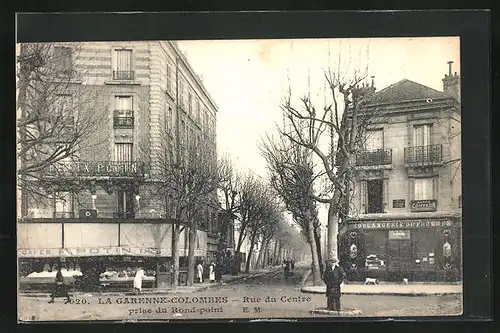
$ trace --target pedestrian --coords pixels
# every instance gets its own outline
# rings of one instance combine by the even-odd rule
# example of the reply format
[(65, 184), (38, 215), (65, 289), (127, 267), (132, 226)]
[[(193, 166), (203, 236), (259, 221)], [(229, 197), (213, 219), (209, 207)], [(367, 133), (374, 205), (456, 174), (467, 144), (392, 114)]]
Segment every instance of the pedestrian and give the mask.
[(222, 279), (222, 267), (219, 262), (216, 262), (215, 265), (215, 279), (217, 283), (220, 283)]
[(197, 266), (197, 276), (196, 274), (198, 282), (201, 283), (203, 282), (203, 267), (202, 262), (199, 262)]
[(214, 283), (215, 281), (215, 267), (214, 262), (211, 262), (209, 266), (209, 279), (210, 283)]
[(326, 285), (327, 308), (328, 310), (339, 311), (341, 310), (340, 298), (341, 296), (341, 283), (346, 279), (346, 274), (344, 270), (340, 267), (337, 259), (329, 260), (324, 272), (323, 279)]
[(291, 261), (291, 270), (294, 270), (295, 265), (295, 261), (293, 258)]
[(134, 291), (140, 293), (142, 290), (142, 280), (145, 275), (145, 273), (142, 267), (138, 267), (135, 274), (133, 282)]
[(285, 278), (289, 276), (290, 272), (290, 262), (289, 260), (285, 260), (284, 263), (284, 272)]
[(64, 283), (64, 278), (62, 274), (61, 267), (59, 264), (58, 270), (56, 274), (54, 286), (53, 291), (51, 295), (51, 299), (48, 303), (54, 303), (55, 296), (56, 297), (66, 297), (67, 301), (68, 302), (72, 301), (71, 300), (69, 295), (65, 284)]

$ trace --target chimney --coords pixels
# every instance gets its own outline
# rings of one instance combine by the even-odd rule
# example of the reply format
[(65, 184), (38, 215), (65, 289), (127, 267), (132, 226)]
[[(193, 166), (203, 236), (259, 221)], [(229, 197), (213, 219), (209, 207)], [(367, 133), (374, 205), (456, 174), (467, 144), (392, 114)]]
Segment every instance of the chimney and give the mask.
[(453, 61), (448, 61), (448, 74), (445, 74), (444, 78), (442, 79), (443, 83), (443, 90), (444, 94), (460, 102), (460, 76), (455, 71), (453, 75), (452, 67)]

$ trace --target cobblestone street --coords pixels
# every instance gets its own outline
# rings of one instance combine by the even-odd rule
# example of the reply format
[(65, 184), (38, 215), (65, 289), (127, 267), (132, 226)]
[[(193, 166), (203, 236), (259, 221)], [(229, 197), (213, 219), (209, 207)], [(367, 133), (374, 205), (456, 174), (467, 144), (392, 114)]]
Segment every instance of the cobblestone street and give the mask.
[[(246, 279), (234, 284), (228, 284), (212, 289), (200, 292), (182, 294), (178, 293), (140, 295), (136, 296), (126, 295), (122, 296), (84, 295), (74, 298), (71, 304), (64, 304), (64, 299), (57, 299), (55, 304), (48, 304), (48, 297), (20, 297), (19, 318), (23, 320), (134, 320), (148, 319), (153, 320), (178, 319), (271, 318), (310, 318), (314, 316), (309, 312), (315, 308), (324, 307), (326, 302), (324, 295), (300, 293), (299, 287), (305, 268), (297, 268), (293, 276), (285, 278), (281, 271), (255, 278)], [(362, 311), (361, 316), (422, 316), (457, 315), (461, 313), (461, 295), (410, 297), (406, 296), (366, 295), (343, 295), (341, 305), (345, 308), (354, 308)]]

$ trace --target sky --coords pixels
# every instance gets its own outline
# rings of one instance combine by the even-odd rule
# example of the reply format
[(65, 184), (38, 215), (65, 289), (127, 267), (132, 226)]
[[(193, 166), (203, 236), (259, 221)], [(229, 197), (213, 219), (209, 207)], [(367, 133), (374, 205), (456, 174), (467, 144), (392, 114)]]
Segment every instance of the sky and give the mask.
[[(266, 164), (258, 148), (258, 143), (266, 133), (276, 133), (275, 126), (282, 123), (280, 105), (290, 86), (292, 96), (300, 97), (306, 95), (309, 90), (313, 102), (322, 107), (325, 100), (324, 72), (330, 67), (345, 73), (352, 73), (355, 69), (359, 69), (370, 77), (374, 76), (375, 87), (378, 91), (405, 78), (433, 88), (442, 91), (442, 79), (448, 71), (448, 61), (454, 61), (453, 70), (460, 74), (459, 37), (454, 37), (418, 38), (306, 39), (272, 40), (242, 40), (186, 41), (178, 42), (179, 48), (183, 51), (194, 70), (201, 78), (207, 90), (218, 106), (217, 123), (217, 146), (219, 154), (227, 154), (239, 170), (247, 170), (262, 177), (267, 177)], [(372, 81), (369, 77), (367, 83)]]

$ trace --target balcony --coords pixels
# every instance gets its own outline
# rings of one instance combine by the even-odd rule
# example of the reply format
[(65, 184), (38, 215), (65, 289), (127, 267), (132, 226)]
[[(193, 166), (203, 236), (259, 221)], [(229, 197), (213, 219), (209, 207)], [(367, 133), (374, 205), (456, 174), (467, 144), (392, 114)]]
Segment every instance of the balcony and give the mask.
[(115, 116), (113, 124), (115, 129), (117, 128), (126, 129), (133, 129), (134, 127), (134, 117)]
[(442, 163), (442, 145), (441, 144), (437, 145), (418, 146), (410, 147), (405, 148), (404, 153), (404, 159), (405, 165), (410, 166), (423, 166), (438, 165)]
[(437, 200), (433, 199), (429, 199), (431, 200), (412, 200), (410, 203), (410, 210), (413, 212), (432, 212), (437, 211)]
[(369, 150), (360, 152), (356, 157), (356, 165), (365, 167), (376, 166), (383, 166), (392, 165), (392, 149), (379, 149), (375, 150)]
[(67, 162), (54, 164), (42, 171), (44, 178), (115, 178), (140, 178), (145, 177), (147, 170), (146, 164), (138, 161), (76, 161), (74, 162)]
[(133, 71), (115, 71), (114, 69), (113, 74), (113, 80), (134, 80), (135, 78), (135, 72)]

